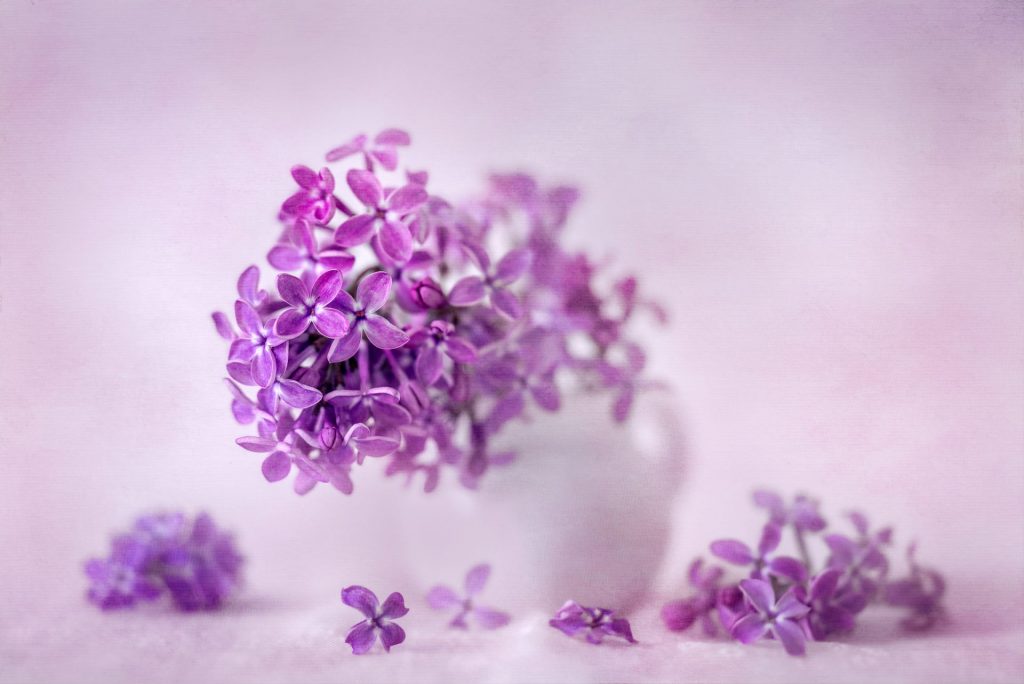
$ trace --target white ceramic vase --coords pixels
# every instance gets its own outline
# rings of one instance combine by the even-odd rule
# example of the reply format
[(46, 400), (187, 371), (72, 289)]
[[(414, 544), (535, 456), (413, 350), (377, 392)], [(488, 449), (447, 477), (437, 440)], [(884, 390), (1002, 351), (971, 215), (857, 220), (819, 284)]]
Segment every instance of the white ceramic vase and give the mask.
[(430, 495), (411, 491), (397, 501), (399, 552), (409, 573), (407, 581), (423, 589), (438, 581), (459, 585), (464, 571), (478, 562), (492, 563), (493, 571), (485, 599), (514, 611), (543, 610), (551, 613), (570, 597), (585, 604), (627, 610), (642, 600), (654, 581), (669, 543), (672, 507), (683, 477), (684, 438), (671, 393), (653, 390), (638, 396), (630, 419), (622, 425), (612, 422), (608, 395), (569, 396), (558, 414), (534, 413), (531, 421), (507, 424), (499, 445), (517, 450), (519, 457), (510, 465), (489, 471), (478, 491), (466, 491), (451, 482)]

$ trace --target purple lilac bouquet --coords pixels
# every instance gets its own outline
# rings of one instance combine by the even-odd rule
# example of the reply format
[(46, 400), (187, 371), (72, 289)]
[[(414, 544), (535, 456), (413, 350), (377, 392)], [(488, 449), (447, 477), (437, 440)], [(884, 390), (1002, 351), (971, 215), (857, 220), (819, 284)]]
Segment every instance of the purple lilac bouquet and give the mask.
[[(790, 505), (773, 492), (759, 491), (754, 494), (755, 503), (766, 510), (769, 516), (755, 548), (735, 539), (718, 540), (709, 545), (712, 554), (730, 564), (747, 569), (748, 577), (737, 582), (723, 583), (725, 572), (720, 566), (706, 567), (702, 559), (696, 559), (689, 568), (688, 582), (694, 591), (690, 597), (665, 604), (660, 615), (669, 630), (684, 631), (699, 621), (708, 636), (716, 635), (719, 625), (731, 636), (746, 645), (767, 637), (779, 640), (790, 655), (803, 655), (806, 640), (826, 640), (852, 631), (858, 615), (874, 602), (907, 610), (901, 625), (910, 630), (929, 629), (946, 617), (941, 602), (946, 586), (940, 573), (917, 564), (914, 543), (908, 548), (909, 576), (891, 580), (888, 547), (892, 545), (893, 529), (872, 530), (865, 515), (855, 512), (848, 515), (854, 534), (826, 533), (827, 524), (818, 511), (818, 501), (799, 495)], [(821, 540), (826, 551), (823, 564), (816, 569), (808, 546), (811, 540)], [(791, 535), (798, 557), (776, 553), (787, 530)]]
[(202, 513), (190, 520), (181, 512), (141, 516), (128, 533), (118, 535), (113, 539), (109, 557), (90, 559), (85, 566), (85, 573), (91, 584), (87, 594), (89, 600), (104, 610), (125, 608), (169, 594), (174, 606), (183, 611), (218, 609), (240, 585), (243, 559), (236, 550), (232, 536), (218, 529), (208, 514)]
[(599, 268), (587, 258), (562, 247), (562, 231), (579, 193), (572, 187), (541, 188), (531, 177), (518, 174), (493, 176), (484, 195), (458, 206), (427, 190), (428, 174), (422, 171), (399, 173), (398, 151), (411, 143), (407, 133), (389, 128), (371, 139), (363, 134), (326, 154), (327, 162), (355, 160), (359, 165), (344, 172), (344, 188), (329, 168), (292, 167), (291, 174), (299, 188), (283, 202), (278, 217), (284, 229), (266, 257), (276, 272), (276, 293), (261, 289), (259, 268), (247, 267), (238, 280), (233, 325), (225, 313), (212, 314), (219, 334), (230, 343), (227, 368), (233, 415), (240, 424), (255, 424), (255, 435), (237, 439), (239, 446), (265, 455), (261, 470), (268, 481), (283, 480), (295, 469), (294, 490), (303, 495), (322, 482), (347, 494), (353, 492), (352, 469), (368, 458), (387, 458), (387, 475), (422, 476), (425, 491), (437, 488), (442, 467), (455, 473), (463, 485), (473, 488), (490, 467), (508, 463), (515, 455), (493, 449), (492, 439), (505, 424), (532, 409), (557, 412), (561, 403), (560, 384), (573, 377), (584, 389), (611, 392), (613, 420), (626, 420), (636, 391), (644, 386), (645, 352), (624, 333), (635, 312), (644, 307), (663, 320), (661, 308), (639, 297), (635, 278), (618, 279), (605, 292), (596, 286)]

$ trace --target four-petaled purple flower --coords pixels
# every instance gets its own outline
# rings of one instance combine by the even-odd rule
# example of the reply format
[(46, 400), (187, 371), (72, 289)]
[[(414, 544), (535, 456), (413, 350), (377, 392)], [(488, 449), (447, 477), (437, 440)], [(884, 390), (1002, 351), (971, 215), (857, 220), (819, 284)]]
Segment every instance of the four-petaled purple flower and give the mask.
[(341, 338), (348, 332), (349, 324), (344, 314), (337, 309), (328, 306), (342, 291), (343, 283), (341, 273), (333, 269), (325, 272), (319, 276), (310, 288), (300, 279), (288, 274), (281, 274), (278, 278), (278, 287), (281, 297), (290, 307), (281, 312), (276, 320), (274, 331), (277, 336), (287, 340), (303, 334), (311, 324), (320, 335), (333, 339)]
[(288, 232), (289, 240), (276, 245), (267, 255), (268, 262), (280, 271), (305, 270), (312, 273), (333, 269), (345, 274), (351, 270), (355, 262), (355, 257), (346, 251), (330, 246), (324, 249), (320, 246), (306, 219), (298, 219)]
[(703, 559), (697, 558), (691, 563), (688, 573), (689, 584), (696, 590), (695, 594), (687, 598), (674, 601), (664, 605), (661, 611), (661, 617), (667, 628), (673, 631), (685, 631), (700, 619), (704, 633), (711, 637), (718, 631), (710, 614), (717, 606), (719, 590), (718, 584), (724, 573), (722, 567), (714, 566), (703, 568)]
[(945, 619), (945, 611), (941, 602), (947, 586), (942, 575), (934, 570), (920, 566), (915, 559), (916, 544), (911, 544), (906, 552), (911, 572), (908, 577), (887, 583), (884, 596), (886, 603), (892, 606), (910, 609), (909, 615), (900, 622), (905, 629), (916, 631), (929, 629)]
[(273, 348), (284, 342), (274, 331), (274, 321), (264, 323), (250, 303), (238, 299), (235, 303), (235, 317), (241, 331), (246, 337), (240, 337), (231, 344), (229, 355), (231, 361), (249, 362), (252, 377), (256, 384), (262, 387), (267, 387), (272, 383), (277, 371)]
[(374, 159), (378, 162), (388, 171), (394, 171), (398, 165), (397, 148), (407, 146), (412, 142), (408, 133), (402, 130), (394, 128), (389, 128), (378, 133), (371, 143), (365, 134), (358, 135), (348, 142), (329, 151), (326, 155), (327, 162), (335, 162), (355, 154), (361, 153), (368, 169), (372, 171)]
[(363, 334), (377, 349), (392, 350), (402, 346), (409, 340), (409, 336), (384, 317), (376, 313), (387, 301), (391, 287), (392, 279), (386, 272), (378, 271), (367, 275), (358, 283), (355, 300), (343, 290), (339, 292), (335, 301), (342, 311), (346, 312), (351, 319), (347, 334), (338, 338), (331, 344), (327, 358), (332, 363), (338, 363), (355, 356), (359, 349)]
[(329, 169), (325, 167), (318, 173), (303, 165), (292, 166), (291, 175), (301, 188), (283, 202), (282, 211), (286, 214), (298, 217), (308, 217), (321, 224), (325, 224), (330, 221), (334, 214), (336, 206), (334, 198), (335, 180), (333, 175)]
[(475, 304), (483, 300), (490, 292), (490, 302), (495, 309), (511, 319), (521, 318), (523, 311), (521, 303), (514, 293), (509, 290), (508, 286), (518, 281), (531, 265), (532, 253), (526, 249), (516, 249), (506, 254), (492, 271), (490, 258), (484, 250), (470, 242), (463, 245), (485, 276), (467, 276), (456, 282), (448, 296), (448, 301), (454, 306), (461, 307)]
[(752, 565), (751, 577), (761, 579), (764, 572), (798, 582), (806, 581), (807, 571), (803, 564), (796, 559), (785, 556), (778, 556), (769, 560), (767, 556), (776, 550), (781, 540), (781, 529), (775, 524), (770, 522), (764, 526), (756, 554), (747, 544), (737, 540), (717, 540), (711, 543), (710, 549), (713, 554), (730, 563), (742, 566)]
[(428, 194), (421, 185), (411, 183), (386, 193), (376, 175), (367, 170), (353, 169), (348, 172), (346, 179), (351, 190), (367, 209), (366, 213), (352, 217), (340, 225), (335, 234), (335, 241), (343, 247), (354, 247), (365, 243), (376, 236), (384, 253), (398, 264), (406, 262), (412, 254), (412, 236), (408, 226), (402, 219), (415, 212), (427, 202)]
[(781, 641), (786, 651), (791, 655), (804, 655), (806, 637), (800, 622), (811, 609), (797, 598), (795, 590), (790, 589), (776, 601), (772, 586), (769, 582), (757, 579), (745, 579), (740, 582), (740, 588), (752, 609), (750, 613), (736, 621), (730, 630), (733, 637), (745, 644), (750, 644), (769, 634), (773, 635)]
[(460, 596), (453, 588), (443, 585), (438, 585), (430, 589), (426, 597), (428, 605), (435, 610), (448, 610), (456, 607), (458, 611), (450, 623), (451, 627), (466, 629), (468, 625), (466, 620), (467, 616), (472, 616), (476, 623), (484, 629), (496, 629), (509, 624), (510, 617), (507, 613), (488, 607), (480, 606), (475, 603), (475, 597), (483, 590), (492, 569), (489, 564), (480, 564), (470, 569), (465, 577), (464, 590), (466, 595)]
[(615, 618), (614, 611), (603, 608), (588, 608), (569, 599), (559, 610), (553, 619), (549, 620), (549, 625), (572, 637), (583, 635), (590, 644), (600, 644), (605, 636), (612, 636), (621, 638), (632, 644), (637, 643), (632, 634), (629, 622), (624, 618)]
[(379, 604), (377, 596), (370, 590), (362, 586), (354, 585), (344, 588), (341, 592), (341, 599), (343, 603), (360, 611), (366, 618), (351, 627), (345, 640), (352, 648), (352, 653), (358, 655), (367, 653), (376, 642), (378, 635), (385, 651), (389, 652), (392, 647), (402, 643), (406, 637), (405, 631), (394, 620), (407, 614), (410, 610), (405, 606), (403, 595), (398, 592), (391, 593), (385, 600), (383, 606)]

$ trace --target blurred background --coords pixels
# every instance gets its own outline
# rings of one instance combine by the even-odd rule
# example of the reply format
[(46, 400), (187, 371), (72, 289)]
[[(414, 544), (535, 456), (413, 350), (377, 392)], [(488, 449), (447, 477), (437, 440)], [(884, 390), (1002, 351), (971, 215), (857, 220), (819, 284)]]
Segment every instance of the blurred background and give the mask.
[[(897, 526), (899, 541), (920, 540), (920, 559), (949, 571), (952, 602), (970, 612), (970, 593), (1020, 607), (1024, 573), (1024, 238), (1022, 234), (1022, 8), (1018, 2), (336, 2), (9, 2), (0, 3), (0, 269), (0, 423), (6, 471), (0, 482), (1, 589), (6, 606), (33, 605), (41, 596), (78, 596), (80, 559), (104, 549), (109, 531), (155, 505), (205, 508), (238, 534), (252, 561), (250, 585), (266, 593), (293, 580), (296, 567), (330, 567), (301, 585), (310, 595), (337, 592), (339, 569), (355, 549), (390, 537), (369, 516), (402, 493), (400, 484), (362, 472), (352, 499), (322, 488), (301, 501), (285, 485), (266, 485), (253, 455), (239, 450), (222, 380), (225, 351), (208, 314), (231, 306), (237, 273), (263, 258), (276, 235), (275, 210), (292, 189), (291, 164), (319, 165), (324, 151), (360, 133), (398, 125), (412, 132), (409, 166), (430, 169), (432, 190), (455, 199), (476, 192), (488, 171), (520, 169), (583, 188), (583, 200), (570, 226), (569, 239), (622, 272), (637, 272), (644, 290), (666, 304), (672, 325), (648, 337), (653, 372), (675, 386), (689, 441), (685, 483), (672, 511), (674, 531), (662, 587), (677, 587), (682, 566), (712, 538), (757, 534), (748, 493), (756, 486), (818, 494), (833, 517), (855, 506)], [(1009, 610), (980, 619), (1020, 624), (1019, 611)]]

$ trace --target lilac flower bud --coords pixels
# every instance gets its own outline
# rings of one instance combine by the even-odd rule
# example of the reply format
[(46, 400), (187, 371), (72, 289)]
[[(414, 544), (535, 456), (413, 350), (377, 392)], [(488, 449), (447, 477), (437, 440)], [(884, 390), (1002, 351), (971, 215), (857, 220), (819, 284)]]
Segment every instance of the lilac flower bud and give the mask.
[(444, 306), (446, 302), (444, 294), (439, 284), (432, 278), (427, 277), (420, 280), (413, 284), (412, 288), (413, 298), (417, 305), (427, 310), (440, 308)]

